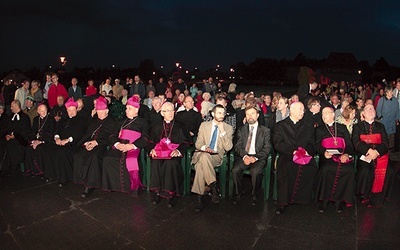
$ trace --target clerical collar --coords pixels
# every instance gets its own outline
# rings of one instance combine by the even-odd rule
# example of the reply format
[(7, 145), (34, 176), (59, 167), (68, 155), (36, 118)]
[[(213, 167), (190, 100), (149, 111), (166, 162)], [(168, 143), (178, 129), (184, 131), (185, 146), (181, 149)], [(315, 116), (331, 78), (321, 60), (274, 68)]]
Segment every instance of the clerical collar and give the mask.
[(300, 121), (294, 121), (289, 115), (290, 120), (295, 124), (299, 122)]
[(171, 123), (171, 121), (164, 120), (166, 124), (167, 123)]
[(327, 124), (329, 127), (333, 126), (334, 122)]
[(369, 121), (366, 120), (364, 121), (371, 125), (374, 121), (375, 120)]

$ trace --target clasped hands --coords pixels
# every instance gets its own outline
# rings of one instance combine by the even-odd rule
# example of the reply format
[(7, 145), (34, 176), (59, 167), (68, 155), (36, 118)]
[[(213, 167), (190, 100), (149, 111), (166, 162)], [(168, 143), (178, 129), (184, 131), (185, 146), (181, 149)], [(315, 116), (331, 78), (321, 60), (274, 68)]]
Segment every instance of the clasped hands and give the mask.
[(89, 151), (93, 150), (98, 144), (96, 140), (92, 140), (92, 141), (85, 142), (84, 145), (86, 150)]
[(257, 160), (254, 156), (250, 156), (246, 155), (247, 156), (244, 156), (243, 160), (245, 165), (247, 166), (256, 162)]
[[(179, 150), (178, 149), (174, 149), (171, 153), (170, 156), (173, 157), (177, 157), (181, 156), (181, 154)], [(153, 148), (150, 152), (150, 156), (153, 157), (157, 157), (157, 154), (155, 150)]]
[(55, 140), (56, 145), (63, 146), (64, 146), (68, 143), (70, 142), (68, 138), (66, 139), (61, 140), (61, 139), (58, 138), (56, 139)]
[(114, 147), (118, 150), (124, 153), (137, 148), (134, 144), (127, 144), (119, 143)]

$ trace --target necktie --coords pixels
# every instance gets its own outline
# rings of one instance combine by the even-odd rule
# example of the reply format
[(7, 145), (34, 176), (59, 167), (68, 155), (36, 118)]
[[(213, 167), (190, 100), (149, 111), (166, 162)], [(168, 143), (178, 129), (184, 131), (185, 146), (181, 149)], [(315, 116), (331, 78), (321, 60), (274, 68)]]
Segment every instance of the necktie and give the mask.
[(214, 149), (216, 142), (218, 130), (218, 126), (216, 124), (212, 135), (212, 136), (209, 147), (212, 149)]
[(253, 133), (254, 126), (250, 126), (250, 130), (246, 145), (245, 150), (246, 152), (250, 152), (249, 151), (251, 144)]

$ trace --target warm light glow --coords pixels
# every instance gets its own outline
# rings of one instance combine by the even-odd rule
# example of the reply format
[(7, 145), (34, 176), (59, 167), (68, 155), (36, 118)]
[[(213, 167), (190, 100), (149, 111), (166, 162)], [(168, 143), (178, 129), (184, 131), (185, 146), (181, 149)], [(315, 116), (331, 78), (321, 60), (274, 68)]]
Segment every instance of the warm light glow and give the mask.
[(157, 72), (153, 71), (153, 75), (157, 74), (155, 73)]
[(358, 70), (358, 71), (359, 76), (362, 72), (361, 70)]
[(179, 62), (175, 62), (177, 63), (175, 64), (177, 68), (179, 67), (180, 63)]

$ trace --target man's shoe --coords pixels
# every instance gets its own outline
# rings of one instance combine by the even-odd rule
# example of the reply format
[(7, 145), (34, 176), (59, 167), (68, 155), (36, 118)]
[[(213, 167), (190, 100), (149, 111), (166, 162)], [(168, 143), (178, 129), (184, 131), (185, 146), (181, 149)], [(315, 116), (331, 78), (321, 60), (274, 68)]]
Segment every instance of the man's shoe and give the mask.
[(326, 210), (328, 203), (329, 202), (324, 202), (326, 201), (322, 202), (321, 202), (319, 206), (319, 213), (324, 213)]
[(160, 200), (160, 197), (158, 193), (155, 193), (153, 199), (152, 203), (154, 204), (152, 205), (156, 205), (159, 204)]
[(64, 185), (65, 187), (67, 183), (65, 182), (60, 182), (58, 186), (60, 188), (64, 187)]
[(236, 195), (233, 201), (233, 205), (234, 203), (235, 205), (239, 203), (240, 203), (240, 201), (244, 199), (245, 195), (245, 193), (241, 193), (240, 195)]
[(336, 212), (338, 213), (342, 213), (344, 210), (344, 203), (342, 202), (337, 202), (336, 207)]
[(173, 208), (175, 204), (174, 203), (174, 197), (172, 197), (168, 199), (167, 206), (169, 208)]
[(215, 204), (219, 204), (220, 202), (220, 198), (219, 193), (216, 186), (216, 182), (214, 182), (210, 184), (210, 186), (212, 194), (212, 203)]
[(196, 212), (200, 212), (204, 209), (203, 196), (204, 195), (198, 195), (197, 198), (197, 203), (195, 209)]
[(85, 188), (85, 190), (81, 193), (81, 197), (83, 198), (87, 198), (93, 193), (94, 189), (92, 188)]
[(280, 215), (284, 213), (285, 211), (285, 206), (280, 206), (275, 210), (275, 214), (278, 215)]
[(257, 204), (257, 195), (253, 195), (251, 200), (251, 204), (252, 206), (256, 206)]

